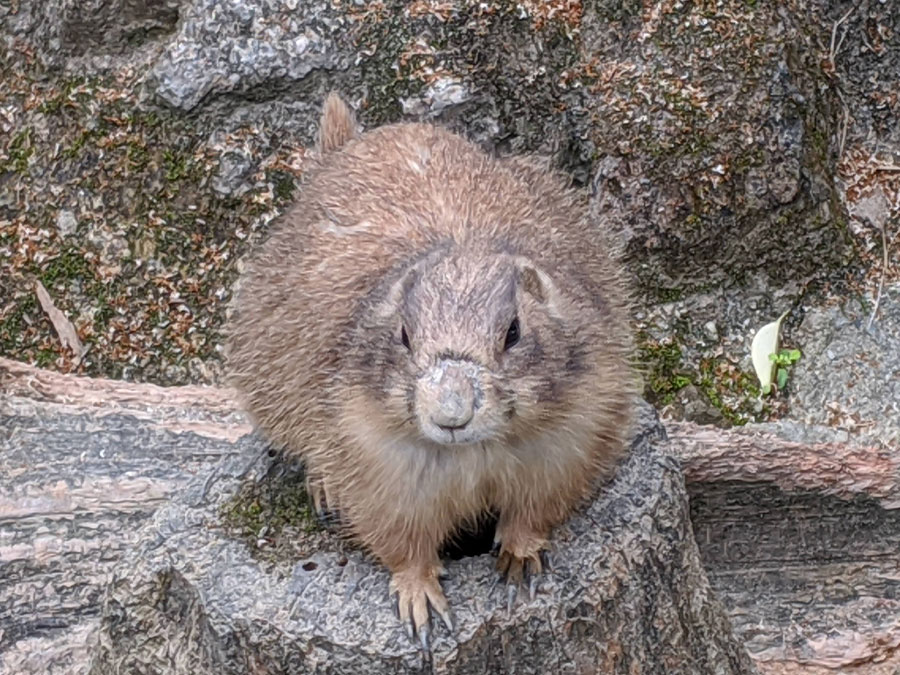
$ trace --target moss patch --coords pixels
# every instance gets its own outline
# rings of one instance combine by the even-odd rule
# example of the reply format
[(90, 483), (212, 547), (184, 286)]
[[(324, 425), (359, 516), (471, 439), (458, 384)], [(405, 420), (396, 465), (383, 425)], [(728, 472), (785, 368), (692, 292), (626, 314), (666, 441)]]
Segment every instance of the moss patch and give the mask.
[(783, 399), (765, 399), (761, 406), (758, 402), (760, 391), (754, 375), (743, 370), (726, 358), (701, 358), (698, 363), (688, 363), (679, 342), (682, 338), (676, 336), (660, 341), (650, 339), (642, 333), (639, 337), (639, 359), (645, 374), (645, 386), (644, 395), (647, 400), (658, 407), (670, 405), (677, 401), (679, 391), (692, 384), (707, 403), (720, 412), (729, 425), (740, 426), (752, 421), (761, 421), (771, 418), (784, 403)]
[(305, 487), (305, 478), (303, 472), (292, 472), (279, 477), (265, 477), (257, 481), (248, 481), (243, 484), (237, 494), (223, 504), (220, 510), (221, 521), (229, 535), (245, 543), (257, 558), (273, 562), (294, 562), (321, 550), (334, 550), (345, 544), (335, 535), (325, 530), (320, 524), (315, 514)]
[(659, 341), (650, 340), (643, 334), (639, 339), (639, 353), (640, 361), (646, 370), (646, 382), (645, 395), (653, 405), (667, 405), (673, 401), (677, 392), (692, 382), (690, 374), (684, 367), (681, 348), (675, 340)]
[[(11, 61), (0, 66), (0, 104), (15, 114), (13, 134), (0, 143), (0, 180), (10, 198), (0, 209), (0, 354), (67, 372), (170, 384), (214, 380), (221, 366), (220, 333), (238, 260), (270, 218), (290, 198), (299, 168), (288, 140), (275, 140), (257, 154), (268, 162), (247, 178), (252, 187), (236, 196), (222, 196), (211, 187), (219, 169), (220, 149), (209, 144), (209, 130), (200, 122), (169, 111), (144, 109), (137, 98), (135, 75), (70, 78), (34, 65)], [(43, 282), (56, 306), (71, 320), (88, 353), (77, 363), (62, 345), (34, 299), (34, 279)], [(243, 135), (256, 142), (248, 130)]]

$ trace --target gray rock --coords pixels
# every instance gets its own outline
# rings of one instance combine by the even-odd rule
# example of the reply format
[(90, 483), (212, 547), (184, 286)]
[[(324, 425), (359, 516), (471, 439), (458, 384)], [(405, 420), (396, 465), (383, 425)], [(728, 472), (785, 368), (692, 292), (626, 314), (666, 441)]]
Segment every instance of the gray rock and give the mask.
[(195, 483), (182, 498), (159, 511), (113, 576), (103, 606), (99, 643), (90, 672), (245, 673), (253, 672), (384, 673), (390, 672), (499, 673), (595, 672), (738, 673), (755, 672), (743, 648), (732, 639), (729, 626), (709, 588), (687, 518), (686, 492), (677, 463), (660, 452), (661, 429), (651, 415), (645, 414), (631, 455), (599, 498), (553, 535), (552, 572), (542, 578), (535, 600), (519, 599), (512, 614), (506, 613), (507, 595), (487, 554), (450, 561), (444, 589), (453, 606), (458, 627), (451, 633), (436, 627), (433, 637), (433, 664), (428, 666), (393, 614), (387, 597), (388, 573), (359, 551), (326, 549), (300, 560), (260, 561), (246, 543), (230, 538), (221, 526), (219, 508), (240, 486), (227, 470)]
[[(806, 283), (833, 272), (851, 253), (848, 236), (824, 211), (839, 199), (834, 185), (835, 167), (829, 139), (839, 123), (833, 108), (837, 93), (822, 85), (823, 75), (811, 52), (815, 33), (795, 16), (762, 3), (752, 9), (703, 20), (685, 8), (648, 23), (624, 22), (639, 38), (628, 43), (615, 34), (604, 40), (605, 49), (622, 59), (622, 84), (601, 90), (603, 95), (591, 102), (596, 112), (592, 134), (608, 140), (597, 145), (603, 159), (597, 163), (592, 182), (595, 213), (619, 233), (634, 271), (646, 293), (689, 292), (724, 285), (739, 298), (753, 275), (762, 274), (766, 285), (783, 286), (794, 281)], [(685, 303), (692, 318), (725, 318), (725, 304), (701, 308)], [(613, 31), (598, 23), (584, 34), (594, 41)], [(753, 37), (757, 58), (749, 58), (739, 36)], [(728, 39), (715, 37), (725, 20), (730, 24)], [(691, 336), (701, 336), (703, 320)]]
[(182, 16), (178, 33), (166, 47), (147, 77), (158, 99), (174, 107), (191, 111), (206, 97), (252, 93), (255, 97), (270, 98), (280, 89), (305, 82), (314, 73), (338, 67), (339, 55), (333, 43), (333, 34), (343, 29), (343, 22), (329, 3), (295, 3), (272, 0), (253, 2), (206, 0), (195, 0)]
[(63, 209), (58, 212), (56, 220), (56, 226), (59, 233), (64, 237), (68, 237), (74, 234), (78, 224), (77, 220), (73, 212), (67, 209)]
[(874, 306), (874, 298), (866, 298), (865, 306), (853, 298), (828, 307), (810, 309), (793, 337), (804, 355), (790, 371), (789, 389), (791, 398), (790, 418), (808, 424), (828, 425), (860, 437), (874, 439), (889, 446), (900, 442), (900, 285), (887, 285), (872, 326), (867, 328)]
[(184, 0), (50, 0), (23, 0), (11, 6), (7, 2), (0, 10), (0, 17), (5, 24), (4, 36), (9, 44), (20, 38), (30, 42), (44, 60), (52, 65), (61, 66), (87, 56), (116, 55), (134, 58), (136, 49), (147, 43), (155, 42), (174, 31)]
[(219, 160), (219, 168), (211, 183), (214, 190), (222, 196), (237, 196), (250, 187), (245, 180), (254, 167), (253, 161), (248, 152), (238, 149), (231, 149), (222, 154)]

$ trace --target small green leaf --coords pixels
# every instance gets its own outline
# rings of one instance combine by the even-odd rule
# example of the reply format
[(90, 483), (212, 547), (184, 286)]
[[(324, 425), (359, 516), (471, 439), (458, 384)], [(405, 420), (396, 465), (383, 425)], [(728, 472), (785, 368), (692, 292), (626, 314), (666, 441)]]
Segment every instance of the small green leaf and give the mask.
[(780, 368), (777, 370), (776, 377), (777, 385), (779, 390), (783, 389), (787, 383), (788, 375), (786, 368)]
[(778, 360), (778, 355), (774, 353), (770, 353), (768, 357), (769, 359), (772, 363), (776, 363)]
[(799, 349), (790, 350), (788, 356), (791, 362), (792, 363), (797, 362), (801, 357), (801, 353)]

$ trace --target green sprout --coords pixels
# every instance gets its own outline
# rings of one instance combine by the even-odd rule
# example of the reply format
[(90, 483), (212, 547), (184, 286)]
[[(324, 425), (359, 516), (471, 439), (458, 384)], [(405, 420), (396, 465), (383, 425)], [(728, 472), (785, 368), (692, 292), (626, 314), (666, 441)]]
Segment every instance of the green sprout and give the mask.
[[(776, 385), (778, 390), (784, 389), (788, 379), (788, 370), (793, 365), (801, 358), (801, 352), (797, 349), (782, 349), (776, 353), (769, 354), (769, 360), (773, 363), (776, 370)], [(771, 385), (766, 385), (761, 392), (765, 395), (768, 395), (772, 389)]]

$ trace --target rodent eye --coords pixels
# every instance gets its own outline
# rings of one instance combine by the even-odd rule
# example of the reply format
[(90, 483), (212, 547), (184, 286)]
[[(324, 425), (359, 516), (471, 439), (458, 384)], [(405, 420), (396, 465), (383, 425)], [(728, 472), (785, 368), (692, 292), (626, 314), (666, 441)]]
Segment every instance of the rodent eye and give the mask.
[(520, 338), (520, 327), (518, 318), (516, 316), (511, 323), (506, 334), (504, 345), (504, 351), (508, 350), (518, 342)]
[(405, 326), (401, 326), (401, 341), (403, 345), (407, 350), (411, 350), (410, 342)]

